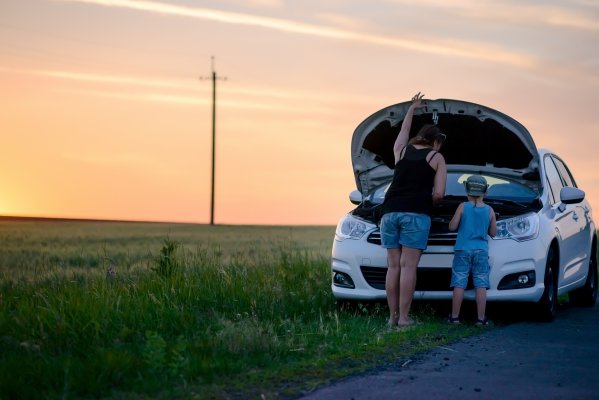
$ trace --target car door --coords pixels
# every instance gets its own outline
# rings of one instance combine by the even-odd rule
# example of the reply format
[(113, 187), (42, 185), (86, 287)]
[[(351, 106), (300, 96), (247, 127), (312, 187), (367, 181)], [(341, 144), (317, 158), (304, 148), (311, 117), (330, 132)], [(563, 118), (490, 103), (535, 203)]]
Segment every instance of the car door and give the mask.
[[(591, 227), (589, 215), (589, 207), (586, 201), (583, 200), (582, 202), (570, 205), (572, 209), (572, 216), (578, 231), (574, 234), (572, 246), (573, 253), (572, 258), (572, 264), (574, 268), (570, 271), (573, 275), (573, 280), (582, 279), (586, 277), (588, 261), (590, 254), (590, 244), (589, 240)], [(552, 155), (552, 159), (562, 179), (562, 181), (566, 187), (577, 187), (574, 179), (566, 165), (559, 157)]]
[(578, 252), (578, 242), (580, 239), (580, 229), (579, 222), (583, 215), (577, 215), (577, 204), (565, 204), (560, 201), (560, 191), (565, 185), (553, 160), (550, 155), (546, 155), (543, 160), (546, 177), (550, 190), (550, 196), (552, 203), (553, 217), (553, 221), (559, 237), (559, 287), (565, 287), (577, 281), (582, 273), (580, 270), (583, 261)]

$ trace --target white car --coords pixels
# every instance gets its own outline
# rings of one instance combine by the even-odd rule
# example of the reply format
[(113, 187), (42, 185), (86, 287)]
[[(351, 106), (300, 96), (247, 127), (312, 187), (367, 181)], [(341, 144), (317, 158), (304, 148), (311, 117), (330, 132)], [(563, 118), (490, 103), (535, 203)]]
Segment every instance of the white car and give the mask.
[[(571, 302), (584, 306), (594, 306), (597, 295), (597, 233), (590, 206), (563, 160), (550, 151), (537, 148), (528, 130), (509, 116), (484, 106), (459, 100), (440, 99), (425, 101), (426, 107), (415, 112), (410, 138), (426, 123), (436, 123), (448, 137), (441, 150), (448, 165), (447, 187), (445, 197), (441, 204), (434, 207), (428, 245), (418, 266), (415, 299), (451, 299), (451, 269), (456, 233), (448, 231), (448, 224), (458, 204), (467, 198), (462, 182), (471, 174), (482, 174), (490, 184), (485, 202), (493, 207), (497, 217), (497, 236), (489, 240), (490, 288), (487, 292), (488, 301), (512, 301), (537, 303), (539, 317), (550, 322), (555, 316), (558, 295), (568, 293)], [(410, 101), (386, 107), (370, 116), (357, 127), (352, 137), (351, 154), (357, 190), (350, 193), (350, 199), (357, 207), (341, 218), (337, 227), (331, 257), (333, 295), (338, 301), (386, 299), (385, 282), (387, 266), (386, 250), (380, 246), (380, 206), (393, 175), (393, 145)], [(465, 293), (465, 299), (474, 299), (471, 282)]]

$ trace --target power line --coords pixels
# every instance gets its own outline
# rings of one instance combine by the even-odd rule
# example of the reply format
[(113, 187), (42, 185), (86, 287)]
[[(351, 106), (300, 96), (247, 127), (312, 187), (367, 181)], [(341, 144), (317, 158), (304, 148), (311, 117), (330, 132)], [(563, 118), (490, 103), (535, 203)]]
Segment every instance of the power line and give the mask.
[(200, 76), (199, 79), (204, 80), (211, 79), (213, 88), (212, 97), (212, 147), (211, 180), (211, 202), (210, 221), (210, 225), (214, 225), (214, 221), (215, 187), (215, 160), (216, 136), (215, 132), (216, 126), (216, 81), (219, 79), (226, 80), (226, 77), (217, 77), (214, 65), (214, 56), (211, 56), (211, 68), (212, 72), (211, 77), (204, 77)]

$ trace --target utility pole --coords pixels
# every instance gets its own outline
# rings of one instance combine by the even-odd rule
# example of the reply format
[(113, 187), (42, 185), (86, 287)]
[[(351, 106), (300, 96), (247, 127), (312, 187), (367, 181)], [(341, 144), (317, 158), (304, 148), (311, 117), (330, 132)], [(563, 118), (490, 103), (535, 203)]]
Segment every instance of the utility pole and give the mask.
[(214, 56), (211, 56), (211, 71), (212, 69), (211, 77), (204, 77), (200, 76), (199, 80), (203, 80), (212, 79), (212, 151), (211, 174), (211, 202), (210, 221), (210, 225), (214, 225), (215, 183), (215, 165), (216, 133), (216, 83), (217, 79), (221, 79), (226, 80), (226, 77), (222, 78), (218, 78), (215, 70), (214, 63)]

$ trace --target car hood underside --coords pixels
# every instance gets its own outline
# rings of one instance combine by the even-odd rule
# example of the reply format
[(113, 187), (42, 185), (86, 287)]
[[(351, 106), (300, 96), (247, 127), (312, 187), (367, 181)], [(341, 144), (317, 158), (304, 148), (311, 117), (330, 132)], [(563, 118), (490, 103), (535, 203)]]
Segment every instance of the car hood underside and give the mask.
[[(484, 106), (459, 100), (439, 99), (425, 101), (426, 107), (416, 111), (413, 119), (410, 138), (414, 137), (424, 124), (437, 124), (447, 138), (441, 150), (449, 170), (457, 168), (483, 172), (490, 172), (504, 175), (523, 181), (539, 181), (537, 148), (530, 134), (525, 127), (507, 115)], [(402, 122), (411, 102), (405, 102), (386, 107), (368, 117), (355, 130), (352, 140), (352, 162), (357, 188), (366, 197), (371, 191), (391, 179), (394, 165), (393, 145), (401, 127)]]

